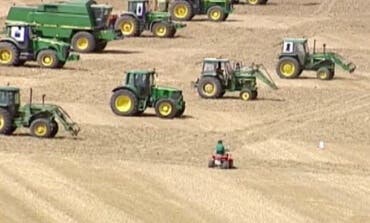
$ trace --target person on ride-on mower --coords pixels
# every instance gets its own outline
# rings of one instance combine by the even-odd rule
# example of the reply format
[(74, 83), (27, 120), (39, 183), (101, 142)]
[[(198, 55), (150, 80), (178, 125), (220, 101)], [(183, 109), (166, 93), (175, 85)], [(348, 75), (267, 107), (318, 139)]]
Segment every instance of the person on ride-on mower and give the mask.
[(218, 142), (216, 146), (216, 154), (219, 155), (224, 155), (225, 153), (225, 148), (223, 144), (222, 140), (218, 140)]

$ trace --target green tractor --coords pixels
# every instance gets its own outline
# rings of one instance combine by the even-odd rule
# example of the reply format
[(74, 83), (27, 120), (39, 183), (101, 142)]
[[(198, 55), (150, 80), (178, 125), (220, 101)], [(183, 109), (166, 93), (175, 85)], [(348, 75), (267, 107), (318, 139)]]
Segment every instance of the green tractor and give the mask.
[(332, 80), (335, 74), (335, 65), (339, 66), (346, 71), (350, 73), (355, 72), (356, 67), (352, 62), (347, 63), (340, 55), (332, 52), (326, 52), (326, 44), (323, 45), (323, 52), (319, 53), (316, 52), (316, 41), (314, 41), (314, 46), (313, 53), (310, 53), (308, 48), (307, 39), (286, 38), (283, 42), (282, 52), (279, 56), (279, 61), (277, 65), (276, 71), (280, 78), (293, 79), (299, 77), (304, 70), (316, 71), (318, 79), (323, 80)]
[(155, 71), (139, 70), (133, 70), (126, 72), (126, 78), (122, 86), (117, 87), (113, 90), (113, 94), (110, 101), (111, 110), (117, 115), (122, 116), (133, 116), (142, 114), (146, 109), (148, 107), (154, 107), (157, 116), (161, 118), (171, 119), (177, 117), (181, 117), (185, 110), (185, 102), (183, 99), (182, 91), (174, 88), (157, 86), (155, 83)]
[(185, 24), (174, 23), (171, 19), (169, 13), (165, 12), (152, 11), (148, 11), (148, 0), (128, 0), (128, 12), (125, 12), (119, 16), (115, 23), (115, 29), (121, 31), (123, 35), (129, 37), (133, 37), (140, 36), (143, 31), (146, 30), (151, 31), (156, 37), (165, 38), (163, 37), (169, 38), (174, 37), (177, 30), (182, 28), (186, 26)]
[(216, 22), (221, 22), (226, 20), (233, 9), (233, 6), (231, 0), (171, 0), (170, 2), (166, 2), (160, 10), (164, 10), (170, 12), (171, 16), (173, 20), (182, 21), (189, 21), (196, 15), (200, 15), (207, 14), (208, 20)]
[[(254, 65), (246, 67), (243, 67), (241, 63), (235, 63), (233, 67), (228, 59), (206, 58), (203, 62), (203, 66), (201, 75), (193, 85), (193, 87), (197, 88), (198, 93), (202, 98), (211, 99), (223, 97), (226, 91), (232, 92), (236, 91), (240, 91), (240, 98), (245, 101), (256, 99), (258, 94), (257, 89), (257, 78), (272, 88), (276, 90), (277, 87), (268, 73), (262, 65)], [(263, 74), (262, 68), (264, 69), (267, 75)]]
[(42, 104), (32, 104), (32, 90), (31, 88), (30, 103), (20, 107), (20, 92), (19, 88), (5, 86), (7, 87), (0, 87), (0, 134), (7, 135), (11, 135), (16, 129), (21, 127), (30, 128), (31, 135), (40, 138), (53, 138), (58, 132), (59, 128), (57, 120), (63, 125), (66, 131), (70, 132), (73, 136), (77, 136), (80, 130), (77, 124), (73, 122), (67, 113), (59, 106), (50, 104), (45, 104), (44, 101), (45, 96), (44, 95)]
[(0, 65), (13, 66), (19, 66), (23, 65), (28, 61), (37, 61), (40, 66), (44, 68), (62, 68), (67, 61), (74, 61), (79, 60), (79, 55), (70, 52), (70, 44), (47, 38), (39, 38), (33, 31), (33, 27), (27, 25), (14, 23), (13, 26), (6, 26), (7, 37), (0, 38)]

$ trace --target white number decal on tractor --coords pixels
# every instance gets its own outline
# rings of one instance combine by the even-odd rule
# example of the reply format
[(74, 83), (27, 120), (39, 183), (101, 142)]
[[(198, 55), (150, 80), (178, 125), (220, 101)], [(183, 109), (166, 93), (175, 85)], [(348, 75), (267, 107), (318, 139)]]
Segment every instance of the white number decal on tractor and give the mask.
[(284, 42), (283, 51), (285, 53), (293, 53), (293, 42)]
[(136, 15), (141, 16), (142, 16), (144, 12), (143, 13), (144, 6), (143, 8), (143, 3), (137, 3), (136, 11)]
[(11, 37), (15, 39), (18, 42), (24, 42), (25, 40), (25, 27), (11, 27)]

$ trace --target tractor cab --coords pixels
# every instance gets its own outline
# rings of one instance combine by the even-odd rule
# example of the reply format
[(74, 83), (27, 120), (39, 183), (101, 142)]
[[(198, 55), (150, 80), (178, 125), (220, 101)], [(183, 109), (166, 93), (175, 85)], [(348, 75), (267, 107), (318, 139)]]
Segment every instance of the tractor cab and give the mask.
[(210, 58), (206, 58), (203, 62), (202, 76), (216, 76), (224, 80), (230, 79), (233, 73), (233, 69), (229, 60), (227, 59)]
[(299, 39), (291, 38), (287, 38), (283, 40), (282, 52), (280, 56), (280, 57), (289, 56), (297, 58), (299, 60), (300, 64), (304, 64), (307, 59), (309, 55), (309, 52), (308, 43), (307, 39)]
[(150, 96), (152, 87), (155, 85), (155, 71), (135, 70), (130, 70), (132, 71), (128, 71), (124, 85), (131, 87), (137, 91), (139, 97), (146, 97)]
[(139, 19), (144, 20), (145, 20), (145, 17), (148, 10), (149, 12), (149, 5), (148, 0), (129, 0), (128, 3), (128, 11), (134, 13)]
[(11, 114), (15, 114), (18, 110), (20, 106), (20, 95), (19, 88), (9, 87), (1, 87), (0, 90), (0, 108), (2, 108), (8, 110)]
[(33, 34), (32, 27), (29, 25), (22, 23), (18, 23), (20, 24), (15, 24), (7, 25), (6, 29), (7, 31), (7, 36), (8, 36), (15, 41), (22, 50), (25, 50), (32, 47), (32, 42), (31, 42)]

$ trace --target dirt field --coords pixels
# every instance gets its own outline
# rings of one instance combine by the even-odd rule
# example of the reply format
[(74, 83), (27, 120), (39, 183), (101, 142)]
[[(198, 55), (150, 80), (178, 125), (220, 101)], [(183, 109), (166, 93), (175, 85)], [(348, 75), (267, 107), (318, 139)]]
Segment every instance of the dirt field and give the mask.
[[(68, 63), (65, 70), (42, 70), (30, 62), (25, 68), (0, 67), (0, 84), (10, 83), (22, 88), (22, 99), (25, 104), (28, 99), (28, 88), (33, 87), (35, 100), (41, 100), (41, 94), (47, 94), (46, 101), (61, 104), (80, 125), (83, 130), (75, 140), (62, 130), (56, 140), (41, 140), (30, 137), (27, 129), (19, 129), (13, 137), (0, 137), (0, 222), (262, 222), (362, 222), (370, 222), (370, 41), (370, 6), (367, 0), (272, 0), (268, 5), (256, 7), (239, 5), (226, 23), (209, 23), (201, 15), (179, 32), (177, 39), (153, 39), (149, 33), (140, 38), (112, 42), (103, 54), (82, 55), (81, 62)], [(111, 90), (121, 82), (125, 70), (137, 68), (155, 68), (161, 74), (158, 83), (182, 88), (188, 105), (184, 118), (169, 121), (158, 119), (150, 108), (144, 117), (128, 118), (114, 116), (108, 106)], [(190, 82), (196, 79), (200, 71), (202, 58), (218, 56), (242, 60), (246, 63), (265, 63), (280, 89), (274, 92), (260, 82), (259, 100), (245, 103), (238, 99), (238, 94), (229, 94), (226, 100), (201, 100), (190, 86)], [(318, 81), (314, 73), (305, 72), (300, 80), (281, 80), (274, 72), (281, 39), (286, 36), (316, 38), (319, 44), (325, 42), (330, 48), (356, 63), (359, 69), (351, 76), (338, 68), (335, 80), (328, 82)], [(207, 161), (216, 142), (221, 137), (232, 151), (237, 169), (226, 171), (207, 169)], [(3, 17), (12, 1), (6, 0), (0, 7), (0, 12)], [(321, 139), (327, 144), (324, 150), (316, 149)], [(121, 0), (109, 1), (119, 9)]]

